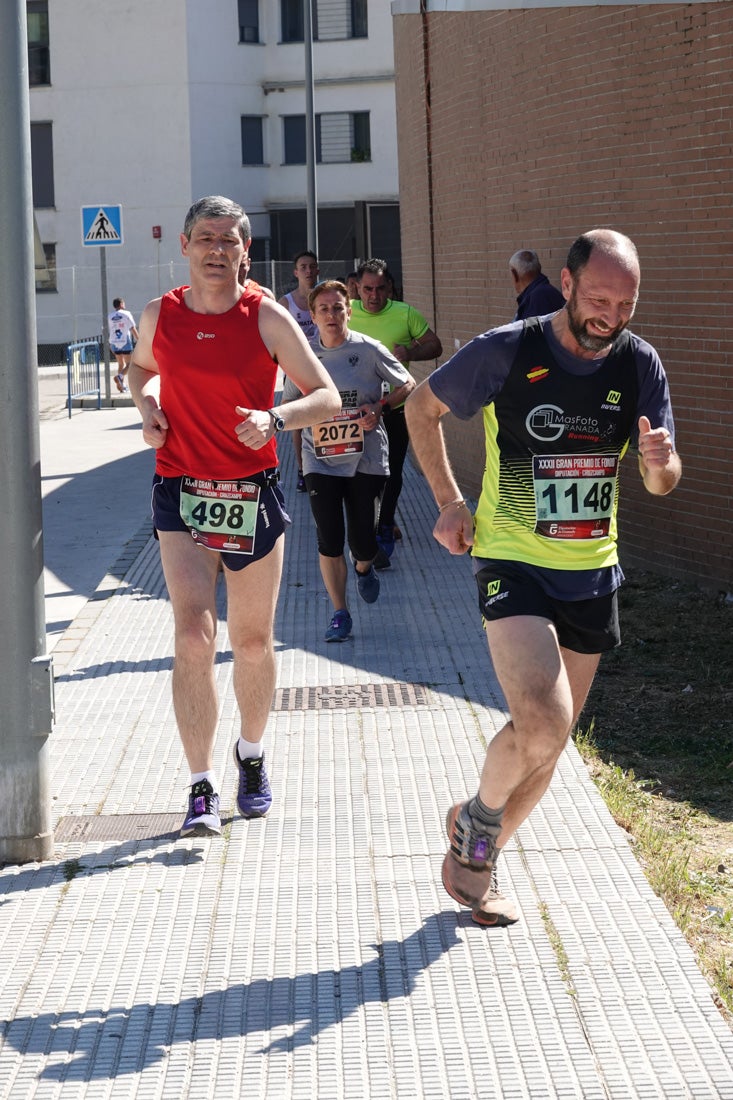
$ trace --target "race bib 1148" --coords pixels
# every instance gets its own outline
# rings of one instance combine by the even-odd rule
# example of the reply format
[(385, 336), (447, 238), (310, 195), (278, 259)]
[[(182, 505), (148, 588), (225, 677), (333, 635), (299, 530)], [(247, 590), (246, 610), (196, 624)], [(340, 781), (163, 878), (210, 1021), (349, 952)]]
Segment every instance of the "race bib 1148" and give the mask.
[(533, 460), (533, 475), (536, 516), (535, 530), (538, 535), (553, 539), (596, 539), (608, 536), (615, 502), (618, 455), (555, 455), (551, 456), (535, 456)]

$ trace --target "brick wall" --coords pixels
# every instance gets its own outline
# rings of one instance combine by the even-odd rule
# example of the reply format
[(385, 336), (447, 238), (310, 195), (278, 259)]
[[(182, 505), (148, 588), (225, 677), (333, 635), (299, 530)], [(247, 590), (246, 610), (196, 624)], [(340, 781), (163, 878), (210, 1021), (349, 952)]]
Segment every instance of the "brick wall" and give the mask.
[[(536, 248), (549, 278), (557, 284), (569, 244), (583, 230), (605, 224), (630, 235), (638, 247), (642, 266), (641, 298), (631, 328), (657, 347), (668, 373), (676, 415), (678, 448), (684, 461), (683, 481), (670, 498), (651, 498), (641, 487), (633, 458), (627, 458), (622, 479), (621, 542), (623, 560), (727, 590), (733, 589), (733, 423), (729, 384), (733, 369), (733, 2), (665, 6), (558, 8), (526, 10), (395, 16), (394, 23), (405, 298), (425, 312), (443, 342), (444, 358), (478, 332), (511, 319), (515, 306), (507, 259), (518, 247)], [(480, 417), (466, 426), (448, 417), (446, 435), (457, 476), (466, 493), (478, 493), (483, 455)], [(431, 225), (436, 269), (431, 274)]]

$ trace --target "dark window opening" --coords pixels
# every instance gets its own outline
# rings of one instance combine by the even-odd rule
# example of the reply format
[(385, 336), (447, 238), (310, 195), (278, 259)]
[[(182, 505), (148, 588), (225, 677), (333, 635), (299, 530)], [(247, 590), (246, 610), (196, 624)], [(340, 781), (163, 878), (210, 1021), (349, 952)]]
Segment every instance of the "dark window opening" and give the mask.
[(239, 43), (257, 43), (260, 41), (259, 36), (259, 4), (258, 0), (238, 0)]
[(263, 120), (261, 116), (241, 116), (241, 139), (242, 165), (264, 165), (263, 128)]
[(31, 151), (33, 204), (35, 208), (53, 208), (55, 204), (53, 161), (53, 147), (52, 126), (51, 122), (36, 122), (31, 124)]
[(50, 63), (49, 40), (48, 7), (47, 0), (30, 0), (27, 4), (27, 36), (29, 83), (30, 87), (50, 85)]
[(56, 269), (56, 243), (42, 243), (42, 257), (36, 256), (35, 273), (35, 291), (53, 291), (57, 290)]

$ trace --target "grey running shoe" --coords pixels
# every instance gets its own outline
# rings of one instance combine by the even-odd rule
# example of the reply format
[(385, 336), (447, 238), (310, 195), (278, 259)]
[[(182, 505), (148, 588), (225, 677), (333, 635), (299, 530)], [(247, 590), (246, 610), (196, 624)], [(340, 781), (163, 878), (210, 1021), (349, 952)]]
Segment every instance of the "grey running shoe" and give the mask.
[(204, 779), (192, 785), (189, 795), (188, 813), (181, 827), (180, 832), (182, 836), (194, 835), (198, 836), (221, 835), (221, 823), (219, 813), (219, 796), (208, 781)]
[(495, 867), (498, 854), (494, 837), (477, 831), (471, 821), (465, 802), (454, 806), (447, 812), (446, 825), (451, 848), (444, 858), (442, 869), (442, 883), (448, 894), (457, 902), (471, 908), (473, 921), (484, 926), (502, 926), (514, 923), (520, 918), (515, 903), (503, 895), (499, 890)]

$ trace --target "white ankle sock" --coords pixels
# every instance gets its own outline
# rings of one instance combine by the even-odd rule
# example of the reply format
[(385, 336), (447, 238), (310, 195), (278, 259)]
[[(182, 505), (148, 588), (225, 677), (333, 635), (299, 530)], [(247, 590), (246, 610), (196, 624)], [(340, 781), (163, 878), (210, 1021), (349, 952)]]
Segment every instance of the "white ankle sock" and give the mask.
[(238, 740), (237, 749), (238, 755), (241, 760), (256, 758), (260, 758), (263, 754), (263, 746), (262, 741), (255, 743), (247, 741), (240, 737)]
[(202, 772), (192, 773), (191, 774), (190, 782), (192, 786), (196, 783), (205, 780), (209, 782), (215, 792), (218, 791), (217, 779), (214, 771), (210, 770)]

